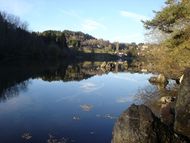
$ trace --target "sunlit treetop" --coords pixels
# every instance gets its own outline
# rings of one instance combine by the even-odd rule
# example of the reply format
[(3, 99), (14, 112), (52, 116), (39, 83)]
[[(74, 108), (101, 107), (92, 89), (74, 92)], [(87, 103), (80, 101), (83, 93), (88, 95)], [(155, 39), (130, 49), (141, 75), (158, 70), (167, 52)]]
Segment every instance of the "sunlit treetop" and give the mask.
[(183, 25), (189, 24), (190, 18), (190, 1), (188, 0), (168, 0), (165, 2), (166, 6), (160, 11), (154, 11), (155, 15), (155, 16), (153, 19), (145, 21), (143, 21), (144, 25), (145, 28), (151, 30), (158, 29), (163, 32), (167, 33), (171, 33), (175, 31), (177, 29), (182, 28), (185, 26)]

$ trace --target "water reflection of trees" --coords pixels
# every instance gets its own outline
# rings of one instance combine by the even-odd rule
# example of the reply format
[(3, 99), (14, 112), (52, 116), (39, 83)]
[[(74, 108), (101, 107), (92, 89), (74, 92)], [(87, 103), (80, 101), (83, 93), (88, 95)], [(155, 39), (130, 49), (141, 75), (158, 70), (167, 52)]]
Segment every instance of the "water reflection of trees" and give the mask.
[(138, 104), (149, 104), (155, 100), (160, 96), (160, 91), (154, 86), (146, 86), (145, 88), (141, 89), (140, 88), (135, 96), (135, 99)]
[(127, 63), (128, 62), (101, 62), (88, 61), (80, 63), (68, 65), (67, 67), (58, 69), (55, 71), (46, 71), (41, 78), (44, 80), (49, 81), (61, 80), (62, 81), (78, 81), (89, 78), (95, 75), (102, 75), (111, 72), (116, 72), (127, 71), (128, 66)]
[(65, 81), (63, 82), (72, 81), (78, 81), (89, 78), (96, 75), (101, 75), (106, 74), (110, 72), (120, 72), (127, 71), (128, 67), (128, 63), (126, 62), (111, 62), (105, 61), (107, 62), (91, 61), (87, 61), (85, 62), (68, 64), (68, 63), (53, 62), (51, 63), (30, 63), (32, 62), (26, 63), (28, 62), (24, 63), (23, 62), (14, 64), (12, 65), (6, 65), (1, 66), (0, 77), (0, 101), (4, 101), (16, 96), (18, 96), (20, 91), (26, 90), (28, 85), (28, 79), (33, 78), (41, 78), (42, 80), (49, 81)]
[(6, 89), (2, 90), (2, 93), (0, 97), (0, 102), (3, 102), (19, 95), (19, 93), (22, 91), (24, 91), (22, 92), (27, 91), (28, 84), (30, 83), (28, 79), (27, 81), (25, 81), (21, 83), (19, 83)]
[(160, 110), (163, 104), (166, 104), (164, 103), (163, 103), (162, 99), (171, 100), (173, 99), (172, 103), (174, 100), (175, 102), (175, 98), (177, 94), (178, 85), (172, 83), (172, 84), (167, 85), (167, 87), (165, 88), (160, 88), (160, 86), (154, 86), (150, 85), (145, 87), (145, 88), (138, 90), (137, 94), (135, 96), (135, 102), (139, 104), (143, 104), (147, 106), (152, 110), (154, 114), (160, 116)]

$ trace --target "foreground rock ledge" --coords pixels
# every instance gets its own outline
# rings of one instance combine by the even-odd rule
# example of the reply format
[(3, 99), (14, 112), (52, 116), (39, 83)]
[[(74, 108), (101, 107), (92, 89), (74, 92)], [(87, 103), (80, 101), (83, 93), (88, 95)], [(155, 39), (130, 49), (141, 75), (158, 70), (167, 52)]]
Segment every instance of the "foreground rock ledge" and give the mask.
[(162, 123), (161, 122), (152, 112), (149, 108), (144, 105), (134, 105), (133, 103), (133, 105), (123, 112), (121, 116), (120, 116), (115, 124), (113, 131), (113, 136), (112, 143), (187, 143), (189, 142), (188, 138), (184, 137), (173, 132), (169, 127)]
[(175, 131), (179, 133), (189, 137), (190, 139), (190, 69), (186, 69), (184, 73), (184, 76), (178, 92), (178, 95), (175, 110), (175, 121), (174, 125)]

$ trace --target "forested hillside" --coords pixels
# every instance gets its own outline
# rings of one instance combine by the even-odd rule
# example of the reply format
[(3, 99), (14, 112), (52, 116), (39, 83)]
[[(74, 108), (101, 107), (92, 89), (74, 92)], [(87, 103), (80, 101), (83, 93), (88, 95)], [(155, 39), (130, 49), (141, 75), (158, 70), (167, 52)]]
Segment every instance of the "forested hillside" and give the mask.
[(0, 12), (0, 36), (1, 34), (0, 41), (0, 60), (4, 60), (22, 58), (26, 58), (43, 59), (45, 60), (55, 58), (63, 57), (67, 57), (71, 55), (71, 53), (67, 46), (66, 41), (65, 34), (57, 35), (51, 33), (43, 34), (39, 34), (32, 32), (32, 33), (27, 30), (27, 24), (20, 21), (21, 20), (17, 17), (3, 12)]

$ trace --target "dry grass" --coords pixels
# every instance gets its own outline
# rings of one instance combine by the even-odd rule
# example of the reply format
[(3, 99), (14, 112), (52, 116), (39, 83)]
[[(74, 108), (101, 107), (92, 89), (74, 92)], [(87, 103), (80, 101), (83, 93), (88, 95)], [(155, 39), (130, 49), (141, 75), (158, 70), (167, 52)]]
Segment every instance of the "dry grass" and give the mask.
[[(162, 73), (169, 77), (179, 78), (182, 74), (184, 70), (186, 67), (190, 67), (190, 45), (187, 44), (190, 43), (190, 41), (186, 41), (186, 42), (177, 47), (173, 48), (168, 48), (162, 45), (163, 46), (159, 46), (151, 48), (147, 51), (145, 51), (145, 57), (147, 60), (144, 68), (146, 68), (152, 71), (156, 71), (157, 72)], [(148, 66), (151, 62), (151, 67), (148, 67)]]

